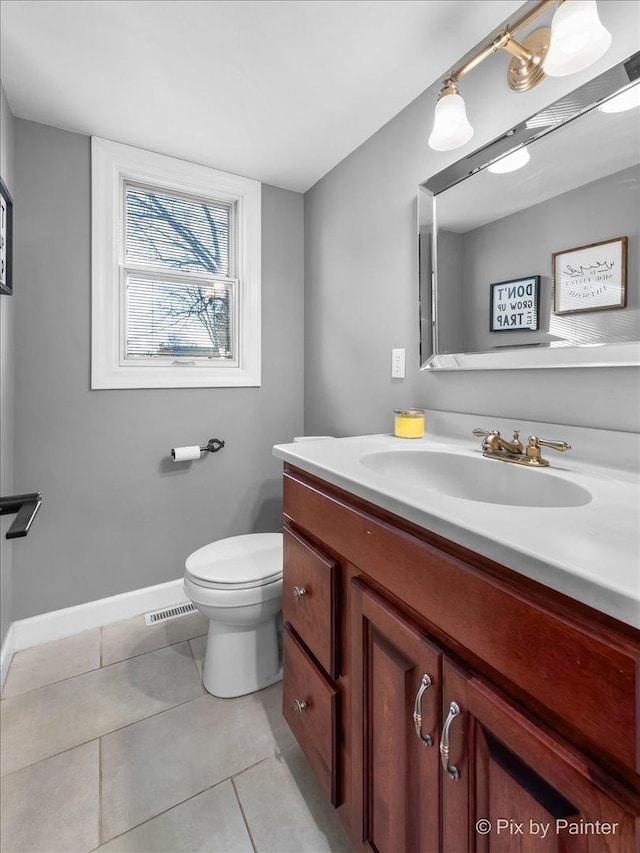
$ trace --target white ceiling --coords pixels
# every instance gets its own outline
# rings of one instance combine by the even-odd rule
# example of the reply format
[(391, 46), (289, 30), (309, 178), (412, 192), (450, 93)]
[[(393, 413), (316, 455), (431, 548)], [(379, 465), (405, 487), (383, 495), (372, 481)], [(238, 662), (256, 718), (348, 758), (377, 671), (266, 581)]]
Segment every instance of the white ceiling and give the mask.
[(2, 81), (13, 115), (78, 132), (101, 136), (251, 177), (292, 190), (305, 191), (422, 92), (460, 58), (521, 5), (521, 0), (232, 0), (3, 0), (1, 7)]

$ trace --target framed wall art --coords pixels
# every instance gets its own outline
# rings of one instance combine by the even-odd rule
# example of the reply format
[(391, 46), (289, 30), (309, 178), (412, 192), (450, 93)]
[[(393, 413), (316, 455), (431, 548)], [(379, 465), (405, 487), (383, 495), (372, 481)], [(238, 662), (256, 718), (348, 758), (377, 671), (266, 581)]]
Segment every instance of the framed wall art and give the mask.
[(0, 177), (0, 293), (11, 295), (13, 291), (13, 257), (12, 253), (13, 245), (13, 203), (10, 193)]
[(538, 308), (540, 285), (540, 275), (534, 275), (519, 279), (490, 284), (490, 332), (528, 330), (534, 331), (539, 329), (539, 319)]
[(623, 236), (552, 254), (552, 267), (554, 298), (554, 313), (561, 314), (606, 310), (626, 307), (627, 263), (627, 237)]

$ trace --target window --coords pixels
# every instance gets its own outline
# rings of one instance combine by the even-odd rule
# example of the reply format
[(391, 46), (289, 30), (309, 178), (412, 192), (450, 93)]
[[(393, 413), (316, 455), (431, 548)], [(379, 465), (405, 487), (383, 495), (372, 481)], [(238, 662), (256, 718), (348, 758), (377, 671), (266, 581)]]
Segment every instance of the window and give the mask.
[(92, 138), (92, 227), (93, 257), (92, 282), (92, 388), (258, 386), (260, 382), (260, 183), (104, 140)]

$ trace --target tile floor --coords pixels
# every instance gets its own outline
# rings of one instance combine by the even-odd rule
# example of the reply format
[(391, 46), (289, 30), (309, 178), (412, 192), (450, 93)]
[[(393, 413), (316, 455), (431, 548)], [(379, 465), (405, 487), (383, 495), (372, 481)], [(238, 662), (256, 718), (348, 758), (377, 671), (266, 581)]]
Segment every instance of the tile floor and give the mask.
[(207, 622), (199, 613), (148, 628), (141, 616), (17, 653), (12, 660), (0, 703), (0, 846), (3, 853), (87, 853), (92, 850), (167, 853), (241, 851), (264, 853), (313, 853), (354, 850), (335, 812), (328, 803), (282, 717), (280, 684), (238, 700), (219, 700), (205, 693), (201, 681)]

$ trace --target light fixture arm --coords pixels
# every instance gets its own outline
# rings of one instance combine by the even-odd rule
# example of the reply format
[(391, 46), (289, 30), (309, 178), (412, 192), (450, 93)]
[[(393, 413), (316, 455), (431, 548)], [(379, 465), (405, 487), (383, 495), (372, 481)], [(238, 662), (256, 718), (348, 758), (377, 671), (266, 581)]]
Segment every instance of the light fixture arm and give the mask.
[(480, 49), (461, 65), (455, 68), (445, 77), (447, 81), (457, 82), (487, 58), (503, 48), (521, 63), (531, 63), (535, 55), (514, 38), (515, 34), (526, 27), (551, 6), (560, 5), (564, 0), (543, 0), (532, 9), (514, 23), (507, 29), (501, 31), (491, 42)]
[(504, 50), (521, 62), (524, 63), (531, 62), (534, 57), (531, 51), (527, 50), (522, 44), (515, 40), (510, 32), (505, 32), (505, 33), (502, 43), (497, 47)]

